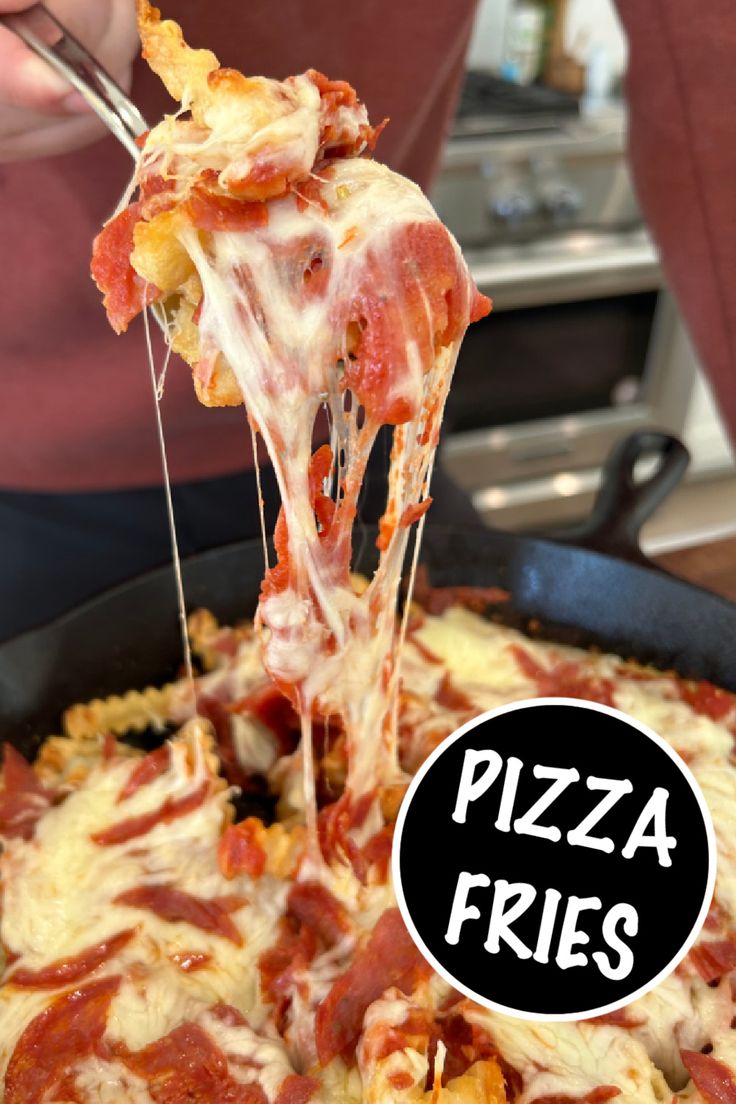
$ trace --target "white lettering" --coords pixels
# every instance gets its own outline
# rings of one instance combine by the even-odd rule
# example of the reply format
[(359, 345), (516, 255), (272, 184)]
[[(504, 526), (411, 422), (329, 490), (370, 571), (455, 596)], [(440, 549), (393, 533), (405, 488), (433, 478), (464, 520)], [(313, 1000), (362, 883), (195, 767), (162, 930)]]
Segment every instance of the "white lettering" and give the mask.
[(570, 845), (587, 847), (609, 853), (613, 852), (615, 843), (608, 837), (593, 837), (587, 833), (597, 824), (624, 795), (632, 793), (633, 789), (632, 783), (628, 780), (609, 779), (592, 776), (587, 778), (587, 787), (591, 790), (603, 790), (608, 792), (578, 826), (568, 831), (567, 840)]
[[(464, 824), (466, 820), (468, 805), (487, 791), (499, 775), (503, 765), (502, 757), (495, 751), (490, 749), (483, 750), (467, 749), (465, 753), (452, 819), (457, 823)], [(481, 763), (486, 763), (486, 768), (479, 778), (474, 778), (476, 769)]]
[(533, 960), (546, 965), (549, 961), (549, 954), (556, 917), (561, 896), (560, 892), (552, 888), (547, 888), (545, 898), (537, 943), (533, 956)]
[[(672, 863), (669, 852), (677, 846), (676, 837), (667, 835), (666, 822), (666, 806), (669, 794), (664, 788), (656, 787), (642, 811), (621, 853), (624, 858), (631, 859), (640, 847), (656, 847), (659, 865), (665, 867), (670, 867)], [(654, 830), (652, 835), (645, 835), (645, 830), (653, 820)]]
[(599, 910), (602, 906), (601, 900), (597, 897), (579, 898), (573, 895), (569, 898), (564, 917), (555, 961), (562, 971), (577, 966), (586, 966), (588, 959), (584, 952), (573, 952), (572, 947), (579, 945), (587, 945), (590, 941), (588, 934), (575, 929), (580, 913), (587, 910)]
[(510, 757), (507, 762), (501, 799), (499, 805), (499, 811), (495, 826), (498, 831), (510, 832), (510, 823), (517, 791), (519, 777), (524, 763), (516, 757)]
[[(499, 952), (502, 939), (520, 959), (529, 959), (533, 953), (511, 930), (511, 926), (534, 902), (538, 891), (531, 885), (526, 883), (510, 883), (503, 879), (496, 880), (487, 939), (484, 946), (487, 951), (494, 954)], [(506, 912), (505, 906), (513, 897), (518, 899)]]
[(467, 900), (470, 890), (479, 887), (488, 888), (491, 884), (491, 879), (485, 874), (472, 874), (463, 870), (459, 875), (453, 900), (448, 926), (444, 937), (446, 942), (455, 946), (459, 941), (461, 928), (466, 919), (479, 919), (481, 915), (479, 908), (475, 905), (468, 905)]
[(558, 842), (561, 837), (560, 829), (555, 826), (542, 826), (536, 823), (536, 819), (546, 811), (570, 784), (579, 781), (580, 775), (576, 769), (551, 766), (536, 765), (533, 769), (534, 776), (539, 779), (552, 779), (553, 783), (530, 808), (527, 812), (514, 821), (514, 831), (518, 834), (523, 834)]
[(611, 908), (604, 918), (602, 926), (603, 937), (608, 946), (619, 955), (619, 964), (613, 968), (609, 956), (603, 951), (595, 951), (592, 956), (602, 974), (611, 980), (617, 981), (626, 978), (633, 968), (634, 960), (632, 951), (619, 937), (616, 931), (616, 924), (621, 920), (623, 930), (630, 938), (638, 933), (638, 913), (632, 905), (625, 903), (619, 903)]

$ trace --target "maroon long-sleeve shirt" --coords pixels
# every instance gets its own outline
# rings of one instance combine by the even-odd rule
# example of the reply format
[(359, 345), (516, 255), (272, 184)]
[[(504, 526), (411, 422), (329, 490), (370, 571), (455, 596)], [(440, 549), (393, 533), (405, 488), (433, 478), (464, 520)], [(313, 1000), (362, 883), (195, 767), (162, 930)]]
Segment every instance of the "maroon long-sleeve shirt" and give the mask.
[[(88, 272), (92, 239), (118, 200), (133, 168), (128, 154), (110, 137), (84, 150), (49, 159), (0, 165), (0, 487), (14, 490), (71, 491), (130, 488), (160, 483), (161, 473), (141, 319), (120, 339), (111, 332)], [(375, 122), (391, 117), (376, 154), (426, 188), (435, 169), (461, 78), (475, 0), (428, 4), (421, 0), (364, 0), (360, 3), (251, 0), (244, 4), (227, 0), (170, 0), (163, 13), (181, 22), (190, 44), (212, 48), (223, 63), (250, 73), (282, 78), (312, 67), (354, 84)], [(189, 369), (179, 361), (170, 367), (162, 406), (172, 479), (182, 481), (228, 474), (251, 465), (250, 440), (242, 410), (205, 410), (194, 399)], [(156, 77), (138, 61), (131, 95), (151, 122), (175, 107)]]
[(629, 40), (630, 58), (626, 84), (630, 115), (630, 153), (636, 187), (647, 219), (660, 247), (664, 270), (710, 380), (732, 439), (736, 444), (736, 5), (733, 0), (705, 0), (701, 4), (682, 0), (616, 0)]

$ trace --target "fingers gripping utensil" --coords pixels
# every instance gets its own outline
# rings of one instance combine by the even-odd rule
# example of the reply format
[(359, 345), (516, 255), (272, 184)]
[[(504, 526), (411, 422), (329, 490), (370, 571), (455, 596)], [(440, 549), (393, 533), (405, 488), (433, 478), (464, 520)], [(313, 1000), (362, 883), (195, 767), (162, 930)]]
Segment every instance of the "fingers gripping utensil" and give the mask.
[[(34, 53), (42, 58), (83, 96), (97, 115), (137, 162), (141, 154), (141, 148), (137, 140), (149, 129), (147, 122), (135, 105), (99, 62), (41, 2), (22, 12), (0, 15), (0, 23), (14, 32)], [(170, 326), (169, 305), (158, 301), (150, 306), (154, 318), (168, 338)]]
[(106, 71), (98, 61), (41, 2), (22, 12), (0, 15), (0, 22), (14, 32), (36, 54), (41, 57), (82, 95), (95, 112), (136, 161), (141, 153), (136, 140), (149, 129), (145, 119), (123, 90)]

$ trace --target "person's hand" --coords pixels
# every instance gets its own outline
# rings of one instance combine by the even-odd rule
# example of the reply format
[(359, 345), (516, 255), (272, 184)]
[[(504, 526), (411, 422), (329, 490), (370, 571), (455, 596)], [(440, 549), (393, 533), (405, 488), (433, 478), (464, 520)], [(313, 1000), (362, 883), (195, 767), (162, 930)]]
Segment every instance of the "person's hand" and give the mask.
[[(96, 139), (105, 132), (105, 128), (78, 93), (40, 58), (36, 57), (13, 32), (0, 25), (0, 161), (46, 156), (75, 149)], [(126, 91), (130, 86), (132, 62), (139, 48), (133, 0), (50, 0), (49, 8), (102, 64)], [(0, 0), (0, 13), (21, 11), (31, 6), (34, 0)]]

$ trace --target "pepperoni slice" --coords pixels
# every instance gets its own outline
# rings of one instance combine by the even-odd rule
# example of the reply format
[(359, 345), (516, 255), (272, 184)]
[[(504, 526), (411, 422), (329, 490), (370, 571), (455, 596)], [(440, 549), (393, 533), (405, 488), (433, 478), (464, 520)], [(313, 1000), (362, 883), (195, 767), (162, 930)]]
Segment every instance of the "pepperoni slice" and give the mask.
[(705, 940), (691, 950), (689, 957), (695, 967), (706, 982), (717, 981), (725, 974), (736, 969), (736, 941), (731, 939), (723, 940)]
[(318, 942), (313, 932), (305, 927), (299, 928), (295, 920), (288, 916), (282, 918), (279, 924), (278, 937), (274, 945), (262, 954), (258, 963), (262, 991), (265, 999), (275, 1005), (275, 1016), (277, 1027), (281, 1027), (290, 1004), (295, 976), (303, 971), (313, 959), (318, 949)]
[(70, 1067), (98, 1050), (105, 1030), (109, 1006), (119, 987), (120, 977), (109, 977), (88, 983), (84, 987), (67, 991), (57, 998), (25, 1028), (16, 1045), (6, 1070), (4, 1104), (42, 1104), (46, 1101), (60, 1098), (53, 1092), (61, 1083)]
[[(430, 584), (428, 570), (426, 564), (420, 564), (417, 570), (413, 598), (427, 612), (434, 615), (440, 615), (453, 605), (460, 605), (473, 611), (483, 613), (489, 605), (507, 602), (510, 597), (509, 592), (498, 587), (453, 586), (437, 587)], [(419, 646), (416, 640), (414, 646)]]
[(680, 697), (685, 702), (698, 714), (704, 715), (717, 722), (722, 720), (731, 712), (736, 710), (736, 695), (713, 685), (706, 680), (694, 681), (677, 679), (677, 686)]
[(8, 978), (6, 983), (21, 987), (34, 988), (60, 988), (65, 985), (76, 983), (103, 963), (117, 954), (129, 941), (135, 933), (135, 929), (131, 928), (88, 948), (74, 956), (54, 962), (38, 970), (19, 968)]
[(264, 202), (250, 202), (225, 195), (214, 193), (196, 184), (185, 205), (189, 219), (196, 228), (207, 231), (244, 231), (268, 225), (268, 210)]
[(446, 673), (443, 678), (435, 694), (435, 701), (444, 708), (452, 710), (470, 710), (474, 709), (474, 705), (467, 695), (460, 690), (455, 686), (449, 673)]
[(335, 945), (351, 928), (350, 920), (346, 909), (324, 886), (316, 882), (305, 882), (294, 885), (288, 896), (288, 911), (302, 924), (308, 928), (328, 947)]
[(286, 1077), (282, 1083), (276, 1097), (275, 1104), (306, 1104), (312, 1096), (320, 1087), (320, 1082), (314, 1078), (293, 1074)]
[(160, 747), (149, 753), (135, 765), (125, 785), (122, 789), (117, 799), (119, 803), (129, 798), (143, 786), (149, 783), (167, 770), (171, 761), (169, 744), (165, 743)]
[(558, 659), (548, 668), (538, 663), (528, 651), (517, 645), (511, 645), (510, 650), (523, 674), (536, 682), (539, 697), (569, 697), (595, 701), (613, 707), (613, 684), (610, 679), (586, 673), (578, 664), (572, 661)]
[(253, 878), (259, 878), (265, 872), (267, 856), (259, 840), (264, 833), (263, 823), (257, 818), (249, 817), (240, 823), (228, 826), (221, 838), (218, 847), (218, 863), (223, 876), (230, 881), (238, 872), (245, 872)]
[(186, 922), (201, 929), (221, 936), (238, 946), (242, 946), (242, 937), (237, 927), (230, 918), (230, 914), (239, 910), (247, 903), (245, 898), (233, 896), (229, 897), (202, 898), (166, 885), (152, 885), (132, 888), (120, 894), (114, 899), (115, 903), (149, 910), (168, 922)]
[(130, 322), (147, 305), (155, 301), (161, 294), (159, 289), (143, 280), (135, 271), (129, 261), (134, 243), (133, 239), (134, 229), (142, 214), (142, 202), (138, 201), (125, 208), (105, 225), (94, 241), (91, 265), (91, 271), (99, 289), (103, 292), (103, 301), (111, 325), (117, 333), (125, 332)]
[(54, 797), (54, 793), (44, 787), (35, 772), (20, 753), (7, 742), (4, 746), (3, 777), (4, 788), (0, 792), (0, 834), (8, 839), (15, 838), (30, 839), (33, 835), (36, 824), (49, 807)]
[(124, 819), (106, 829), (93, 833), (90, 838), (99, 846), (108, 846), (122, 843), (146, 834), (158, 824), (170, 822), (186, 815), (203, 804), (210, 791), (210, 781), (205, 781), (195, 790), (180, 798), (167, 798), (160, 808), (149, 813)]
[(352, 391), (370, 418), (381, 424), (399, 425), (418, 415), (416, 387), (412, 386), (413, 370), (408, 358), (405, 335), (411, 333), (416, 356), (425, 373), (433, 363), (437, 345), (446, 346), (462, 336), (468, 317), (468, 283), (454, 244), (441, 223), (426, 222), (401, 225), (392, 235), (390, 263), (401, 276), (396, 295), (387, 299), (381, 290), (385, 285), (385, 258), (368, 250), (362, 277), (348, 306), (348, 316), (344, 318), (345, 305), (339, 304), (340, 317), (334, 320), (338, 328), (354, 332), (353, 357), (345, 363), (344, 386)]
[(243, 1084), (235, 1080), (229, 1072), (226, 1056), (207, 1033), (197, 1024), (185, 1022), (165, 1036), (139, 1051), (125, 1055), (123, 1060), (129, 1069), (148, 1083), (148, 1090), (155, 1104), (265, 1104), (269, 1104), (265, 1092), (258, 1083)]
[(390, 987), (395, 986), (404, 992), (411, 992), (420, 977), (429, 973), (429, 967), (410, 937), (397, 908), (392, 908), (383, 913), (364, 948), (359, 951), (348, 970), (334, 982), (329, 992), (317, 1010), (315, 1021), (316, 1048), (320, 1063), (324, 1066), (335, 1057), (355, 1047), (362, 1028), (363, 1020), (367, 1007)]
[(684, 1065), (702, 1096), (706, 1104), (736, 1104), (736, 1084), (732, 1073), (725, 1064), (709, 1055), (687, 1050), (681, 1050), (681, 1057)]
[(403, 528), (407, 528), (420, 519), (428, 510), (432, 503), (432, 496), (427, 496), (420, 502), (406, 507), (399, 520), (399, 527)]

